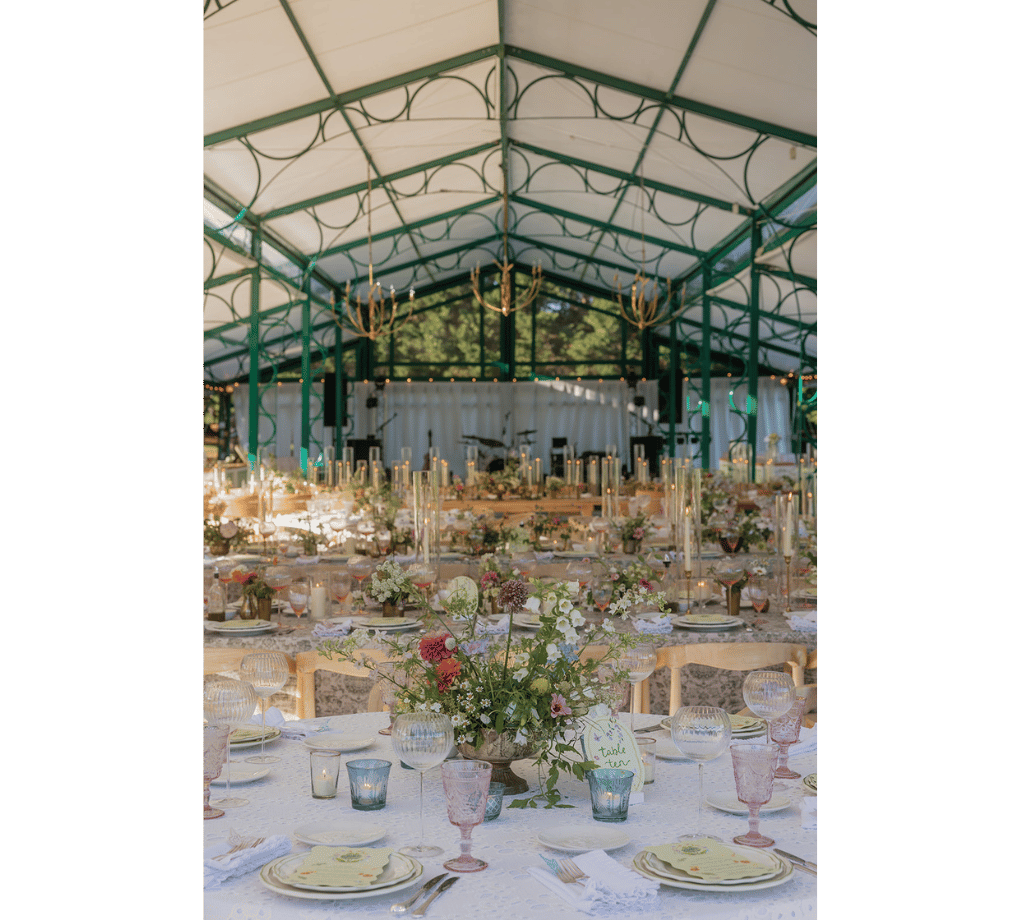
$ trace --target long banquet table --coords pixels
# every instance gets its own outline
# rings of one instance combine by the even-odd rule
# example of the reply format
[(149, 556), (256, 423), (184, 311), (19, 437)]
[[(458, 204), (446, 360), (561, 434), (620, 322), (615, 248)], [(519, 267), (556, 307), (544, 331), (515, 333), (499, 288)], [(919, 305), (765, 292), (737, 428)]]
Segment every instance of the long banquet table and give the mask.
[[(356, 812), (351, 807), (345, 767), (341, 767), (341, 787), (335, 800), (315, 800), (310, 795), (309, 748), (300, 740), (277, 739), (270, 747), (281, 759), (262, 780), (232, 787), (250, 803), (227, 811), (223, 817), (204, 822), (206, 844), (225, 839), (232, 828), (242, 835), (287, 835), (308, 822), (355, 820), (379, 825), (387, 834), (373, 846), (399, 847), (417, 843), (419, 828), (419, 774), (400, 768), (389, 738), (377, 732), (389, 722), (386, 713), (363, 713), (329, 718), (328, 729), (374, 739), (371, 747), (342, 757), (344, 762), (361, 757), (378, 757), (393, 762), (386, 808), (375, 812)], [(588, 787), (568, 776), (557, 786), (576, 809), (507, 809), (508, 798), (498, 819), (474, 828), (472, 853), (490, 864), (487, 870), (465, 876), (433, 904), (428, 920), (475, 920), (479, 917), (549, 918), (582, 915), (529, 875), (526, 868), (543, 866), (539, 855), (563, 856), (540, 843), (537, 836), (544, 831), (566, 827), (606, 827), (592, 820)], [(817, 878), (796, 870), (785, 884), (755, 892), (697, 892), (660, 887), (656, 910), (612, 912), (620, 920), (687, 917), (697, 920), (776, 920), (817, 915)], [(347, 901), (315, 901), (296, 899), (266, 889), (256, 870), (205, 892), (205, 920), (295, 920), (330, 916), (385, 917), (391, 904), (409, 897), (411, 891)], [(631, 842), (607, 854), (626, 867), (645, 845), (668, 842), (692, 830), (697, 817), (698, 768), (692, 761), (657, 761), (655, 782), (644, 787), (645, 802), (631, 806), (627, 821), (613, 826), (626, 832)], [(761, 828), (781, 849), (817, 863), (817, 832), (802, 826), (805, 789), (800, 779), (778, 782), (775, 794), (790, 798), (789, 808), (762, 816)], [(438, 769), (425, 774), (425, 839), (444, 848), (443, 855), (425, 859), (422, 881), (444, 871), (441, 862), (457, 854), (459, 831), (448, 822)], [(704, 806), (702, 831), (728, 841), (747, 829), (747, 818)], [(728, 753), (704, 766), (705, 795), (734, 792), (734, 781)], [(791, 748), (790, 767), (805, 776), (816, 772), (816, 729), (802, 730), (801, 743)], [(531, 761), (520, 761), (513, 768), (534, 788), (538, 771)], [(657, 724), (661, 716), (638, 715), (636, 726)], [(292, 853), (309, 849), (291, 836)], [(234, 751), (232, 760), (243, 761), (246, 751)], [(667, 738), (669, 733), (660, 731), (650, 737)]]

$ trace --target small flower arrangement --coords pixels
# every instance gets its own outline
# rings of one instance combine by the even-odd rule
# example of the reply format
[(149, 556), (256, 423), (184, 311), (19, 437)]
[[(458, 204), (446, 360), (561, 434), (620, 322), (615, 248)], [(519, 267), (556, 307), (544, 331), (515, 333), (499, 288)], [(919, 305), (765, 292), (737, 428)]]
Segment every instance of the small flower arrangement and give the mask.
[(542, 538), (544, 537), (554, 542), (558, 542), (570, 536), (571, 530), (571, 524), (570, 519), (564, 516), (541, 511), (536, 513), (526, 522), (531, 534), (531, 545), (536, 549), (540, 549), (542, 545)]
[[(636, 561), (629, 565), (621, 566), (610, 564), (607, 568), (604, 579), (612, 584), (613, 588), (609, 611), (613, 610), (613, 605), (618, 603), (630, 592), (644, 593), (652, 597), (654, 593), (653, 581), (655, 574), (652, 568), (644, 562)], [(630, 597), (638, 597), (632, 593)], [(593, 602), (589, 595), (589, 603)]]
[[(536, 750), (542, 791), (532, 798), (511, 802), (510, 808), (534, 807), (543, 800), (546, 807), (566, 807), (555, 787), (561, 773), (570, 772), (580, 780), (591, 766), (567, 739), (578, 728), (589, 710), (600, 703), (612, 703), (618, 682), (626, 676), (617, 664), (621, 650), (638, 642), (638, 636), (616, 634), (609, 621), (588, 627), (583, 614), (574, 605), (578, 582), (545, 583), (512, 579), (501, 584), (498, 601), (510, 619), (507, 637), (476, 636), (477, 614), (466, 621), (460, 638), (455, 638), (443, 614), (432, 609), (423, 593), (415, 600), (426, 610), (426, 635), (418, 641), (410, 638), (379, 639), (402, 659), (392, 677), (380, 670), (380, 677), (395, 683), (396, 712), (431, 711), (446, 713), (455, 727), (457, 744), (477, 747), (496, 734)], [(325, 640), (319, 654), (354, 659), (358, 647), (369, 638), (367, 630), (357, 630), (345, 639)], [(539, 617), (538, 632), (518, 636), (512, 624), (515, 616), (526, 609)], [(592, 645), (606, 646), (606, 654), (587, 656), (583, 651)], [(621, 598), (619, 615), (625, 617), (633, 598)]]
[(405, 605), (417, 590), (405, 571), (394, 560), (384, 560), (373, 572), (367, 590), (368, 595), (378, 602), (398, 605)]
[(639, 542), (644, 539), (647, 531), (648, 518), (643, 512), (639, 512), (637, 516), (624, 519), (620, 526), (620, 535), (622, 540)]

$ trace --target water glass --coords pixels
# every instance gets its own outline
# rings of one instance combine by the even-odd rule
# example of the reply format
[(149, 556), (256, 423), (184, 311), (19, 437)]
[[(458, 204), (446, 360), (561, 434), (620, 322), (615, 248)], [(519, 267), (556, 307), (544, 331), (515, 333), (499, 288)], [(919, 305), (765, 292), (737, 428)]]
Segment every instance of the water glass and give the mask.
[(626, 770), (609, 768), (599, 768), (585, 772), (590, 790), (593, 818), (598, 821), (609, 822), (621, 822), (627, 820), (630, 797), (634, 773)]
[(494, 820), (500, 816), (506, 786), (502, 783), (490, 781), (489, 790), (487, 799), (484, 819), (486, 822)]
[(204, 754), (203, 758), (204, 776), (204, 818), (209, 819), (221, 816), (226, 813), (221, 809), (210, 806), (210, 783), (219, 776), (228, 753), (228, 749), (230, 729), (230, 725), (205, 725), (204, 730)]
[(310, 756), (311, 786), (313, 798), (322, 799), (330, 799), (336, 797), (342, 753), (331, 751), (311, 751)]
[(363, 811), (381, 810), (386, 804), (387, 786), (391, 762), (378, 759), (361, 759), (349, 761), (347, 766), (351, 795), (352, 809)]
[(480, 761), (461, 760), (444, 762), (441, 766), (442, 781), (446, 798), (448, 815), (451, 824), (459, 827), (461, 832), (460, 855), (443, 863), (445, 868), (458, 872), (470, 872), (483, 871), (489, 864), (471, 855), (471, 834), (474, 826), (483, 823), (487, 806), (487, 797), (491, 779), (492, 764)]
[(644, 772), (645, 776), (644, 783), (646, 785), (654, 783), (655, 779), (656, 747), (656, 739), (644, 737), (636, 739), (644, 767)]

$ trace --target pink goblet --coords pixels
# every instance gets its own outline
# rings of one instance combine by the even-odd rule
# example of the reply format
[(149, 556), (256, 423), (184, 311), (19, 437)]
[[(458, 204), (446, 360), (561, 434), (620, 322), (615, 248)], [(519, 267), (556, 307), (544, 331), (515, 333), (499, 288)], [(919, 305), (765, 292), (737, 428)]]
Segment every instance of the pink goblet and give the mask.
[(773, 791), (773, 780), (780, 750), (776, 744), (757, 744), (737, 743), (730, 746), (738, 800), (747, 805), (749, 810), (749, 829), (747, 833), (733, 838), (734, 843), (756, 847), (767, 847), (775, 844), (774, 840), (758, 832), (760, 807), (770, 801)]
[(204, 776), (204, 818), (209, 819), (222, 816), (225, 812), (221, 809), (210, 805), (211, 782), (219, 776), (226, 758), (230, 731), (230, 727), (226, 725), (205, 725), (204, 730), (204, 754), (203, 758)]
[(486, 805), (492, 769), (492, 764), (478, 761), (449, 761), (442, 764), (441, 771), (450, 822), (461, 829), (460, 856), (444, 862), (444, 868), (459, 872), (474, 872), (486, 869), (489, 864), (470, 855), (472, 828), (484, 821)]
[(789, 747), (798, 740), (802, 721), (803, 710), (807, 699), (798, 697), (786, 714), (773, 720), (770, 724), (770, 734), (772, 741), (776, 743), (780, 749), (778, 764), (774, 774), (776, 778), (798, 778), (802, 775), (791, 770), (788, 766)]

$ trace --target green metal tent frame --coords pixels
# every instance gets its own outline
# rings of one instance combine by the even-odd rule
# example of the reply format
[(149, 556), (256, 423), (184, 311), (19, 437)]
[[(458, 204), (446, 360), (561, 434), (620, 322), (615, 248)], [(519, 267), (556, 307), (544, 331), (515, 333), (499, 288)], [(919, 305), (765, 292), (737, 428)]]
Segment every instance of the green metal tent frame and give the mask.
[[(548, 282), (575, 292), (576, 302), (594, 310), (592, 298), (614, 301), (617, 277), (631, 277), (636, 262), (625, 246), (638, 238), (656, 251), (645, 272), (671, 284), (670, 321), (642, 333), (640, 368), (626, 360), (626, 341), (637, 334), (621, 320), (620, 375), (658, 378), (670, 404), (662, 430), (671, 455), (677, 444), (682, 361), (698, 369), (688, 377), (692, 395), (707, 409), (713, 362), (731, 365), (734, 385), (747, 385), (744, 437), (754, 449), (757, 433), (756, 401), (759, 374), (785, 373), (772, 362), (787, 356), (801, 374), (816, 378), (814, 305), (817, 280), (794, 269), (792, 255), (798, 243), (815, 235), (817, 162), (813, 159), (779, 188), (756, 194), (750, 177), (756, 152), (771, 141), (813, 151), (818, 141), (810, 134), (675, 93), (717, 4), (708, 0), (668, 90), (656, 89), (505, 42), (505, 25), (512, 0), (498, 0), (499, 42), (351, 90), (335, 92), (296, 12), (287, 0), (278, 0), (324, 87), (321, 99), (206, 135), (207, 149), (229, 145), (247, 152), (259, 176), (252, 196), (242, 202), (207, 177), (205, 236), (208, 260), (205, 294), (230, 319), (207, 329), (206, 385), (220, 391), (240, 382), (250, 386), (248, 457), (257, 455), (262, 392), (296, 371), (302, 384), (302, 459), (315, 452), (310, 436), (313, 421), (323, 414), (312, 389), (312, 379), (333, 368), (339, 407), (346, 390), (345, 353), (353, 351), (355, 379), (374, 379), (379, 361), (369, 342), (341, 336), (329, 299), (342, 300), (344, 283), (357, 289), (368, 277), (367, 237), (349, 233), (369, 210), (369, 180), (354, 182), (313, 197), (261, 209), (259, 199), (273, 181), (260, 173), (264, 163), (297, 162), (328, 144), (334, 125), (357, 141), (371, 175), (371, 190), (386, 197), (400, 224), (371, 237), (376, 275), (413, 273), (418, 304), (437, 294), (440, 304), (468, 297), (468, 274), (481, 255), (520, 263), (540, 253)], [(362, 136), (370, 127), (415, 119), (417, 101), (443, 80), (467, 85), (481, 118), (499, 123), (499, 138), (384, 175)], [(515, 120), (526, 117), (530, 97), (550, 80), (584, 101), (587, 119), (642, 127), (645, 133), (628, 171), (515, 138)], [(654, 139), (664, 134), (719, 165), (743, 162), (742, 182), (729, 201), (644, 175), (644, 161)], [(414, 220), (404, 218), (400, 205), (448, 183), (452, 170), (480, 196), (474, 202)], [(540, 188), (549, 170), (567, 171), (579, 191), (613, 203), (607, 218), (544, 201)], [(529, 374), (517, 374), (514, 314), (500, 318), (499, 360), (485, 361), (484, 345), (476, 375), (525, 380), (536, 376), (533, 355)], [(751, 141), (737, 154), (715, 155), (699, 147), (690, 119), (708, 119), (747, 132)], [(640, 188), (649, 211), (673, 236), (647, 235), (620, 219), (626, 195)], [(314, 127), (304, 147), (283, 158), (263, 150), (266, 133), (296, 123)], [(312, 252), (292, 244), (276, 225), (296, 214), (315, 229), (320, 243)], [(724, 214), (736, 224), (728, 233), (706, 246), (703, 223)], [(405, 105), (383, 117), (372, 113), (372, 100), (401, 89)], [(783, 0), (760, 0), (814, 37), (817, 31)], [(508, 252), (502, 249), (502, 189), (491, 180), (495, 166), (509, 195)], [(537, 217), (556, 230), (557, 243), (528, 231)], [(206, 0), (207, 21), (241, 0)], [(711, 458), (707, 423), (699, 452), (703, 467)], [(464, 68), (489, 63), (482, 79), (468, 80)], [(794, 427), (801, 442), (813, 437), (800, 418)], [(634, 101), (633, 110), (622, 113), (614, 109), (621, 97)], [(346, 222), (334, 223), (337, 204), (346, 206)], [(266, 292), (278, 293), (277, 302), (263, 306)], [(337, 425), (335, 447), (342, 448), (342, 427)], [(675, 220), (678, 201), (688, 210)], [(447, 377), (463, 376), (452, 366)]]

